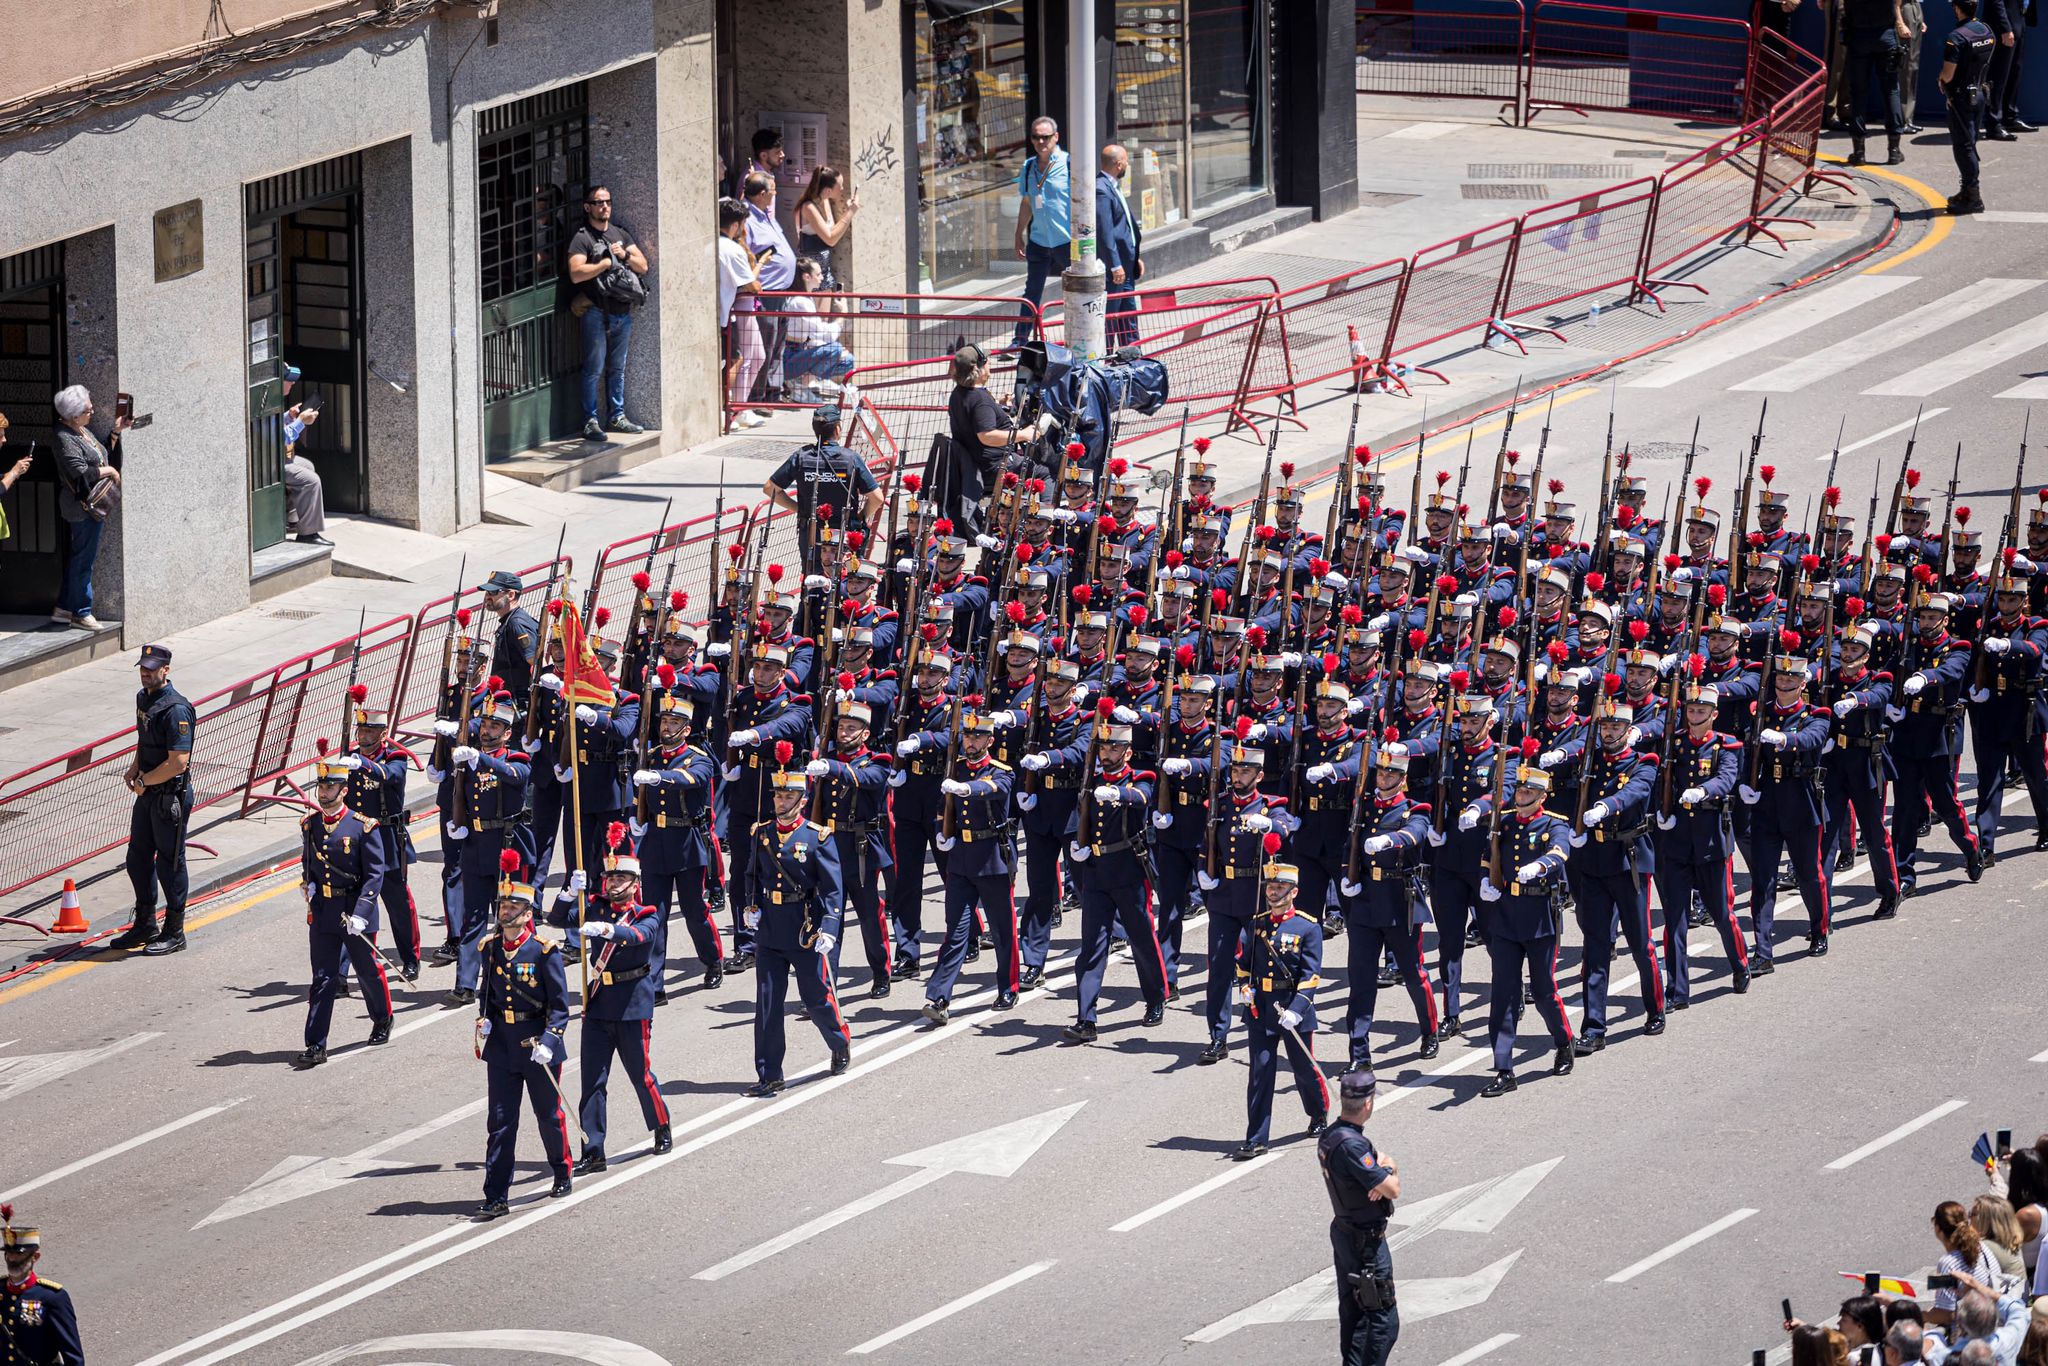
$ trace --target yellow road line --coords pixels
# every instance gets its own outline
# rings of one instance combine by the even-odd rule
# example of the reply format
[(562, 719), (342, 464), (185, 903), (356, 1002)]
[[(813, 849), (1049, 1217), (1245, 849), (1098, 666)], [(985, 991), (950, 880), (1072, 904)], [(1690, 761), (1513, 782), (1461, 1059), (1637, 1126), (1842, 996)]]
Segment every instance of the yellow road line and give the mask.
[[(124, 954), (119, 958), (92, 958), (55, 967), (34, 976), (18, 985), (0, 991), (0, 1005), (28, 996), (49, 986), (75, 977), (91, 969), (124, 960), (128, 955)], [(293, 889), (298, 884), (294, 881), (187, 920), (186, 931), (190, 933), (238, 914)]]
[[(1900, 253), (1862, 270), (1860, 274), (1874, 274), (1886, 272), (1932, 249), (1946, 239), (1954, 229), (1954, 219), (1945, 214), (1948, 198), (1935, 188), (1914, 178), (1884, 167), (1866, 166), (1857, 168), (1865, 173), (1900, 185), (1921, 198), (1939, 215), (1924, 238)], [(1845, 158), (1821, 152), (1816, 159), (1839, 165), (1846, 165)]]

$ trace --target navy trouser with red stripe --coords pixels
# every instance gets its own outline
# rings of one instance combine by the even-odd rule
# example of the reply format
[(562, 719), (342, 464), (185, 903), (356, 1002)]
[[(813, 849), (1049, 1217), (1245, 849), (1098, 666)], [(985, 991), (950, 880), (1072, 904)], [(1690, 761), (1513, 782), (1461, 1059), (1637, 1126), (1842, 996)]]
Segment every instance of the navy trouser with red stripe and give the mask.
[(1664, 985), (1657, 961), (1649, 919), (1647, 874), (1626, 870), (1609, 875), (1592, 875), (1573, 869), (1569, 878), (1583, 942), (1582, 957), (1583, 1006), (1581, 1032), (1589, 1041), (1603, 1037), (1607, 1031), (1607, 1005), (1612, 964), (1618, 939), (1625, 939), (1636, 965), (1647, 1015), (1654, 1020), (1664, 1015)]
[[(524, 1099), (531, 1101), (548, 1163), (557, 1178), (569, 1175), (568, 1135), (559, 1084), (562, 1059), (555, 1058), (544, 1071), (532, 1062), (524, 1040), (506, 1037), (501, 1045), (495, 1032), (486, 1042), (487, 1084), (487, 1148), (483, 1197), (488, 1203), (506, 1200), (515, 1164), (517, 1130)], [(517, 1049), (516, 1059), (509, 1057), (508, 1049)]]
[(705, 889), (707, 869), (701, 867), (682, 872), (643, 874), (643, 899), (658, 911), (656, 942), (652, 959), (659, 969), (665, 969), (667, 961), (667, 921), (671, 900), (680, 902), (681, 915), (695, 950), (707, 973), (723, 963), (723, 947), (720, 929), (706, 902)]
[(1212, 901), (1208, 914), (1208, 941), (1206, 967), (1205, 1017), (1208, 1021), (1210, 1042), (1223, 1045), (1228, 1038), (1240, 942), (1251, 920), (1220, 912)]
[(995, 984), (997, 991), (1017, 992), (1021, 968), (1012, 874), (971, 877), (955, 873), (944, 876), (945, 934), (925, 990), (928, 999), (935, 1001), (949, 1000), (960, 973), (975, 929), (977, 908), (984, 914), (994, 939), (996, 963)]
[(1885, 808), (1885, 788), (1882, 782), (1861, 781), (1840, 769), (1832, 769), (1825, 790), (1826, 822), (1823, 839), (1823, 872), (1832, 880), (1835, 861), (1852, 832), (1852, 823), (1871, 862), (1873, 882), (1881, 897), (1897, 897), (1899, 890), (1898, 866), (1891, 841), (1890, 825)]
[(1112, 922), (1121, 924), (1131, 945), (1131, 953), (1147, 1008), (1164, 1004), (1166, 988), (1165, 969), (1150, 908), (1150, 889), (1146, 884), (1104, 887), (1093, 884), (1084, 863), (1078, 877), (1082, 919), (1077, 962), (1078, 1022), (1094, 1023), (1097, 1004), (1106, 970)]
[(384, 845), (385, 869), (379, 892), (385, 923), (389, 928), (402, 965), (416, 968), (421, 961), (420, 926), (415, 904), (410, 890), (405, 851), (395, 827), (391, 828)]
[(1496, 934), (1489, 937), (1487, 943), (1492, 969), (1489, 1021), (1495, 1071), (1511, 1071), (1517, 1028), (1523, 1006), (1523, 976), (1525, 968), (1531, 995), (1556, 1047), (1568, 1046), (1573, 1038), (1556, 985), (1557, 936), (1545, 936), (1524, 942)]
[(1777, 871), (1780, 859), (1789, 855), (1796, 885), (1808, 912), (1809, 938), (1829, 934), (1830, 922), (1827, 882), (1822, 863), (1822, 828), (1817, 824), (1780, 822), (1769, 808), (1768, 798), (1753, 809), (1749, 844), (1746, 853), (1751, 880), (1751, 912), (1757, 958), (1768, 963), (1773, 957)]
[(1663, 937), (1668, 978), (1666, 994), (1671, 1005), (1689, 1005), (1689, 958), (1687, 935), (1691, 900), (1696, 892), (1711, 922), (1718, 928), (1726, 955), (1735, 971), (1747, 972), (1747, 949), (1732, 914), (1732, 865), (1728, 860), (1694, 863), (1675, 858), (1676, 850), (1669, 845), (1659, 850), (1653, 879), (1664, 920)]
[(614, 1057), (620, 1062), (639, 1099), (643, 1117), (650, 1132), (669, 1121), (669, 1112), (651, 1067), (651, 1019), (609, 1020), (586, 1015), (581, 1023), (580, 1060), (583, 1087), (579, 1113), (586, 1154), (604, 1154), (607, 1129), (608, 1083)]
[(364, 936), (308, 930), (312, 977), (304, 1039), (308, 1048), (326, 1045), (335, 998), (339, 988), (344, 957), (351, 963), (362, 985), (372, 1021), (388, 1020), (393, 1015), (390, 994), (381, 958)]
[(1892, 840), (1903, 891), (1910, 893), (1917, 879), (1913, 866), (1919, 838), (1919, 817), (1922, 810), (1929, 808), (1939, 818), (1960, 850), (1975, 851), (1977, 838), (1964, 814), (1956, 784), (1954, 760), (1948, 756), (1918, 759), (1896, 748), (1892, 751), (1897, 777), (1893, 798)]
[(784, 1019), (790, 975), (794, 974), (800, 997), (812, 1021), (834, 1055), (850, 1047), (850, 1032), (840, 1013), (825, 957), (811, 949), (800, 949), (792, 953), (757, 942), (754, 951), (756, 955), (756, 1007), (754, 1024), (757, 1076), (762, 1082), (782, 1081), (786, 1046)]
[(1283, 1029), (1271, 1010), (1271, 1000), (1256, 1014), (1247, 1014), (1247, 1032), (1250, 1055), (1247, 1089), (1248, 1118), (1247, 1145), (1266, 1145), (1270, 1135), (1272, 1106), (1277, 1078), (1278, 1054), (1284, 1047), (1294, 1073), (1297, 1092), (1309, 1121), (1327, 1119), (1329, 1108), (1327, 1084), (1313, 1056), (1314, 1029), (1306, 1024), (1291, 1031)]
[(1400, 971), (1402, 982), (1415, 1009), (1418, 1024), (1425, 1034), (1435, 1033), (1439, 1026), (1434, 995), (1421, 964), (1422, 932), (1420, 926), (1387, 927), (1363, 923), (1357, 916), (1346, 916), (1350, 939), (1347, 956), (1349, 1058), (1352, 1067), (1371, 1066), (1369, 1035), (1377, 1005), (1379, 964), (1382, 953), (1390, 951)]

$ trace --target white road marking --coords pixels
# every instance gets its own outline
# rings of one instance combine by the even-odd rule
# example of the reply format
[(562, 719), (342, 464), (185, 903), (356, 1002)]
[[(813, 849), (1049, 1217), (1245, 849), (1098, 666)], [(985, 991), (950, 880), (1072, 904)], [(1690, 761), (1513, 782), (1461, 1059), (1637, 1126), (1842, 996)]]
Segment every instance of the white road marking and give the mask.
[(2048, 212), (2033, 211), (1985, 210), (1968, 216), (1982, 222), (2021, 224), (2048, 224)]
[(1623, 385), (1633, 389), (1662, 389), (1672, 387), (1728, 362), (1757, 355), (1763, 349), (1917, 281), (1919, 277), (1886, 275), (1854, 275), (1826, 288), (1728, 329), (1717, 329), (1670, 352), (1672, 359)]
[(1978, 281), (1968, 292), (1939, 299), (1886, 322), (1876, 333), (1863, 333), (1810, 354), (1788, 364), (1728, 387), (1736, 391), (1783, 393), (1802, 389), (1868, 360), (1920, 342), (1929, 333), (1954, 324), (2039, 286), (2043, 280), (1989, 278)]
[(246, 1101), (248, 1097), (234, 1097), (222, 1103), (205, 1108), (68, 1164), (6, 1191), (0, 1191), (0, 1200), (10, 1200), (48, 1185), (107, 1160), (138, 1148), (223, 1112)]
[(2006, 399), (2034, 400), (2048, 398), (2048, 375), (2037, 375), (1999, 393), (1995, 397)]
[(1925, 397), (2048, 344), (2048, 315), (2032, 317), (1993, 335), (1943, 353), (1930, 362), (1886, 382), (1866, 388), (1861, 393), (1869, 395)]
[(1608, 1283), (1625, 1283), (1758, 1213), (1756, 1209), (1742, 1207), (1607, 1278)]
[(404, 1012), (398, 1017), (403, 1023), (394, 1022), (391, 1038), (386, 1045), (373, 1047), (362, 1041), (330, 1051), (329, 1066), (363, 1055), (379, 1053), (393, 1041), (429, 1026), (451, 1020), (464, 1019), (473, 1021), (477, 1018), (473, 1009), (438, 1003), (428, 1008)]
[(1273, 1150), (1242, 1163), (1234, 1163), (1231, 1167), (1191, 1188), (1134, 1215), (1111, 1227), (1110, 1232), (1121, 1233), (1130, 1232), (1144, 1225), (1260, 1169), (1285, 1156), (1287, 1149)]
[(1382, 135), (1385, 140), (1430, 140), (1460, 131), (1469, 125), (1447, 122), (1417, 122)]
[(2033, 1056), (2029, 1061), (2035, 1063), (2041, 1063), (2048, 1062), (2048, 1051), (2044, 1051)]
[[(1937, 407), (1923, 411), (1916, 419), (1906, 420), (1843, 447), (1839, 454), (1846, 455), (1913, 428), (1916, 421), (1922, 425), (1950, 409), (1943, 407)], [(1814, 457), (1818, 461), (1832, 461), (1836, 453), (1831, 451)]]
[[(1418, 1237), (1433, 1229), (1485, 1234), (1493, 1232), (1503, 1221), (1563, 1159), (1563, 1155), (1502, 1176), (1492, 1178), (1446, 1193), (1401, 1205), (1391, 1222)], [(1398, 1233), (1390, 1243), (1398, 1247), (1413, 1239)]]
[(1518, 1334), (1503, 1332), (1443, 1362), (1440, 1366), (1468, 1366), (1499, 1348), (1518, 1339)]
[(1837, 1171), (1846, 1169), (1867, 1157), (1966, 1106), (1966, 1101), (1954, 1098), (1917, 1117), (1828, 1164), (1824, 1170)]
[(954, 1174), (973, 1174), (1001, 1178), (1013, 1176), (1086, 1102), (1034, 1115), (887, 1160), (887, 1164), (922, 1168), (915, 1174), (853, 1201), (696, 1274), (693, 1279), (712, 1282), (757, 1263)]
[(667, 1359), (646, 1348), (615, 1338), (594, 1334), (528, 1329), (492, 1329), (394, 1335), (334, 1349), (302, 1362), (299, 1366), (328, 1366), (353, 1358), (408, 1350), (493, 1350), (562, 1357), (603, 1366), (671, 1366)]
[(161, 1036), (160, 1031), (138, 1033), (104, 1046), (74, 1051), (24, 1055), (0, 1059), (0, 1101), (11, 1100), (19, 1095)]
[[(1333, 1321), (1339, 1317), (1337, 1288), (1334, 1269), (1324, 1269), (1248, 1308), (1186, 1336), (1185, 1342), (1215, 1342), (1241, 1328), (1262, 1324)], [(1520, 1249), (1465, 1276), (1400, 1280), (1400, 1314), (1403, 1326), (1485, 1303), (1526, 1249)]]
[(870, 1354), (1034, 1277), (1056, 1265), (1055, 1259), (1032, 1264), (939, 1307), (888, 1332), (850, 1349), (847, 1355)]

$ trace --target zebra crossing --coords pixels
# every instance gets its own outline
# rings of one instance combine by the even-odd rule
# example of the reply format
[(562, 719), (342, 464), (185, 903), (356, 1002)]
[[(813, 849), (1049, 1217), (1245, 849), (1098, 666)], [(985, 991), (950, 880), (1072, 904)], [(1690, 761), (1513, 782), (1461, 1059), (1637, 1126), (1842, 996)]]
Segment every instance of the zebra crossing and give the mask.
[[(1872, 397), (1929, 398), (1982, 375), (1999, 385), (1994, 397), (2029, 401), (2048, 397), (2048, 373), (2048, 353), (2048, 314), (2035, 293), (2048, 279), (1995, 276), (1980, 277), (1967, 288), (1913, 304), (1914, 286), (1929, 283), (1917, 275), (1852, 275), (1742, 321), (1713, 331), (1622, 382), (1625, 389), (1660, 390), (1714, 374), (1715, 386), (1729, 392), (1791, 394), (1825, 385), (1837, 388), (1848, 371), (1861, 370), (1850, 382), (1864, 382), (1855, 392)], [(1853, 334), (1830, 342), (1815, 342), (1810, 336), (1828, 323), (1853, 322)], [(1873, 362), (1895, 357), (1887, 377), (1865, 379)], [(1739, 365), (1749, 370), (1726, 382), (1718, 376)], [(2005, 326), (2016, 303), (2027, 315)]]

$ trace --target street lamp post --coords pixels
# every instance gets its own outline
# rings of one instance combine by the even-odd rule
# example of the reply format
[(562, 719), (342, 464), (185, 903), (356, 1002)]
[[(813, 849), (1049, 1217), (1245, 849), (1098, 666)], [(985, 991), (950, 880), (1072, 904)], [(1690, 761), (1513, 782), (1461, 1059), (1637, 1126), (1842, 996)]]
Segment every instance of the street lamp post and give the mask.
[(1066, 343), (1077, 361), (1101, 359), (1105, 343), (1106, 273), (1096, 253), (1095, 185), (1098, 155), (1096, 119), (1095, 0), (1070, 0), (1068, 7), (1068, 61), (1072, 138), (1069, 148), (1070, 171), (1072, 260), (1062, 276)]

